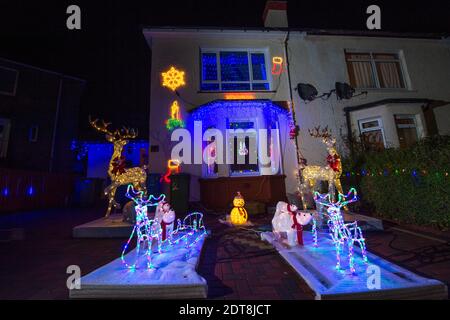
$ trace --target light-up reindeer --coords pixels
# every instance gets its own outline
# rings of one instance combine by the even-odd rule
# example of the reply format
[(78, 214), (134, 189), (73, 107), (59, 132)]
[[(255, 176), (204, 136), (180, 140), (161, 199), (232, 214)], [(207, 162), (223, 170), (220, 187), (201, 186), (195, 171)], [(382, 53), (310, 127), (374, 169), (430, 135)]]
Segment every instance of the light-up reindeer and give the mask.
[(332, 240), (335, 246), (337, 263), (335, 268), (340, 269), (341, 265), (341, 260), (340, 255), (345, 245), (347, 245), (348, 251), (348, 261), (350, 272), (355, 273), (354, 260), (354, 244), (357, 243), (360, 247), (363, 260), (366, 264), (368, 261), (366, 251), (365, 240), (362, 232), (356, 221), (349, 223), (345, 223), (340, 209), (350, 203), (357, 201), (357, 193), (355, 189), (351, 188), (346, 196), (341, 193), (339, 193), (337, 202), (334, 202), (329, 193), (325, 194), (314, 193), (314, 198), (316, 202), (326, 207), (328, 212), (326, 213), (328, 220), (327, 222)]
[(335, 147), (336, 143), (336, 139), (332, 137), (328, 130), (328, 126), (321, 130), (319, 125), (312, 130), (308, 129), (310, 135), (315, 138), (321, 138), (327, 149), (328, 154), (327, 159), (327, 166), (310, 165), (306, 165), (301, 168), (304, 181), (301, 187), (301, 196), (304, 209), (307, 210), (307, 205), (303, 195), (309, 186), (313, 192), (317, 181), (328, 181), (328, 194), (329, 192), (334, 200), (335, 189), (342, 194), (343, 192), (340, 180), (340, 177), (342, 173), (342, 167), (340, 157)]
[(113, 207), (119, 209), (120, 209), (120, 204), (116, 202), (114, 198), (117, 188), (122, 185), (132, 184), (135, 189), (146, 191), (146, 179), (147, 175), (145, 170), (141, 167), (125, 168), (125, 159), (122, 153), (123, 147), (128, 143), (128, 139), (132, 139), (137, 136), (137, 132), (133, 129), (124, 128), (113, 131), (108, 129), (109, 124), (102, 120), (102, 124), (98, 124), (98, 119), (92, 120), (89, 117), (89, 121), (92, 127), (101, 132), (106, 134), (106, 140), (114, 144), (113, 153), (109, 163), (108, 174), (112, 183), (105, 188), (104, 193), (108, 198), (108, 206), (105, 217), (109, 216)]

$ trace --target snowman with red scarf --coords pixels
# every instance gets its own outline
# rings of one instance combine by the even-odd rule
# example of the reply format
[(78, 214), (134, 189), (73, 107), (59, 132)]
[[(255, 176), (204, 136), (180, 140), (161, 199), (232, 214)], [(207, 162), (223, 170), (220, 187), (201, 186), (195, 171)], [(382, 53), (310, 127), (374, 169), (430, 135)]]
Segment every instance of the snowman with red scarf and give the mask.
[(303, 245), (303, 226), (307, 225), (312, 219), (311, 213), (299, 211), (295, 205), (281, 201), (277, 203), (276, 210), (274, 217), (272, 221), (273, 232), (278, 240), (280, 240), (282, 233), (286, 233), (287, 240), (287, 244), (290, 246)]
[(174, 227), (174, 222), (176, 217), (175, 213), (171, 208), (169, 203), (165, 201), (162, 201), (158, 203), (155, 214), (155, 221), (157, 221), (161, 226), (162, 233), (161, 237), (162, 241), (163, 241), (170, 237), (173, 231)]

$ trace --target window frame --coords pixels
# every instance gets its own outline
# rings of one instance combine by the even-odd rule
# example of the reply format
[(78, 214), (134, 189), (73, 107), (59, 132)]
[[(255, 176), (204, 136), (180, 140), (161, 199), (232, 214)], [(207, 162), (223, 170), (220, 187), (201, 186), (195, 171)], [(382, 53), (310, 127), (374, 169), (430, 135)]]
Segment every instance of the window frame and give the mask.
[[(200, 74), (199, 91), (202, 92), (270, 92), (272, 89), (272, 79), (270, 70), (268, 66), (268, 48), (201, 48), (199, 56), (200, 70)], [(247, 52), (247, 57), (249, 73), (249, 81), (222, 81), (221, 76), (220, 52)], [(216, 55), (217, 73), (217, 80), (203, 80), (203, 64), (202, 57), (204, 53), (213, 53)], [(253, 65), (251, 61), (251, 54), (264, 54), (264, 60), (266, 76), (267, 80), (253, 80)], [(249, 90), (222, 90), (222, 83), (229, 84), (238, 84), (242, 83), (251, 85)], [(219, 90), (206, 90), (202, 89), (202, 84), (219, 84)], [(258, 90), (253, 89), (253, 84), (257, 84), (260, 83), (268, 83), (268, 90)]]
[[(358, 121), (358, 125), (361, 137), (364, 134), (362, 133), (380, 130), (382, 135), (384, 149), (385, 148), (386, 150), (387, 146), (386, 139), (384, 129), (383, 122), (381, 117), (372, 117), (370, 118), (359, 119)], [(378, 126), (369, 128), (363, 128), (363, 124), (365, 123), (372, 122), (372, 121), (376, 121), (378, 122)]]
[(4, 66), (0, 66), (1, 69), (3, 69), (15, 72), (16, 76), (15, 77), (14, 87), (13, 92), (1, 91), (0, 90), (0, 94), (6, 95), (9, 96), (16, 96), (18, 80), (19, 76), (19, 70), (17, 69), (9, 68)]
[[(397, 136), (398, 141), (399, 139), (399, 147), (400, 145), (400, 140), (399, 129), (404, 129), (413, 128), (415, 129), (416, 137), (416, 142), (420, 140), (421, 136), (419, 130), (417, 118), (417, 114), (394, 114), (394, 122), (396, 130)], [(398, 119), (411, 119), (413, 120), (413, 124), (398, 124), (396, 120)]]
[[(358, 89), (365, 90), (409, 90), (409, 85), (407, 77), (405, 65), (403, 56), (401, 51), (389, 50), (378, 51), (374, 50), (367, 50), (349, 49), (345, 49), (344, 54), (349, 80), (351, 79), (351, 76), (349, 68), (349, 62), (370, 62), (371, 67), (372, 71), (372, 76), (374, 80), (375, 87), (357, 87), (352, 84), (351, 85)], [(381, 87), (380, 80), (378, 75), (377, 62), (397, 62), (400, 70), (400, 76), (404, 87), (393, 88)], [(347, 58), (347, 54), (365, 54), (370, 56), (370, 60), (362, 59), (351, 59)], [(398, 58), (390, 60), (382, 59), (375, 59), (374, 56), (378, 54), (383, 54), (396, 55)]]

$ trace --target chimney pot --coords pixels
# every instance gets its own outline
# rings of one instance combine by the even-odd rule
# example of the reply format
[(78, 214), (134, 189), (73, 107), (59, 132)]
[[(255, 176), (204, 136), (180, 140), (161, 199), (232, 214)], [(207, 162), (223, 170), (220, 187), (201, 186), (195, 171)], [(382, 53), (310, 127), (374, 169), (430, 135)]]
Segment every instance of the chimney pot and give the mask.
[(266, 3), (263, 15), (264, 27), (271, 28), (288, 28), (287, 7), (287, 1), (272, 1), (268, 0)]

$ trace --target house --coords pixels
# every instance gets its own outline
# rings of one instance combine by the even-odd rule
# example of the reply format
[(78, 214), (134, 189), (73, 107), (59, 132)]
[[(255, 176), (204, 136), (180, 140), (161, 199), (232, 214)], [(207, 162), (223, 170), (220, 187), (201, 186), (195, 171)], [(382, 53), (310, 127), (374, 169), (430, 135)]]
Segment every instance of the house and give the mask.
[(5, 212), (64, 206), (68, 204), (72, 196), (73, 178), (73, 154), (71, 150), (72, 140), (76, 138), (78, 127), (78, 116), (81, 96), (85, 86), (84, 80), (22, 63), (0, 58), (0, 213)]
[[(297, 190), (297, 155), (294, 141), (289, 138), (290, 106), (294, 107), (296, 123), (300, 129), (297, 141), (302, 156), (311, 164), (326, 165), (326, 149), (322, 142), (309, 134), (308, 130), (317, 126), (328, 127), (337, 141), (337, 149), (342, 153), (349, 152), (344, 138), (353, 136), (364, 141), (368, 148), (404, 147), (423, 137), (433, 134), (450, 135), (450, 42), (436, 35), (404, 34), (368, 31), (350, 32), (327, 30), (304, 30), (288, 28), (285, 1), (267, 1), (264, 13), (264, 29), (144, 27), (143, 33), (152, 52), (150, 100), (150, 142), (149, 167), (151, 172), (165, 172), (167, 163), (171, 156), (170, 134), (165, 126), (174, 102), (189, 131), (193, 132), (193, 121), (202, 121), (202, 130), (213, 128), (223, 132), (226, 157), (234, 159), (241, 150), (247, 151), (244, 164), (228, 163), (210, 165), (205, 161), (201, 164), (182, 164), (182, 171), (191, 174), (191, 201), (200, 200), (209, 207), (225, 208), (238, 190), (248, 199), (272, 203)], [(238, 145), (234, 136), (230, 136), (226, 131), (233, 128), (250, 129), (279, 129), (279, 135), (270, 137), (272, 152), (270, 165), (248, 163), (248, 145), (253, 142), (257, 145), (256, 153), (259, 158), (267, 150), (260, 150), (261, 139), (247, 134), (243, 144)], [(162, 75), (172, 66), (183, 73), (185, 85), (173, 91), (161, 85)], [(304, 96), (303, 88), (310, 90), (308, 96)], [(215, 139), (202, 144), (203, 149)], [(274, 160), (281, 165), (273, 167)]]
[(22, 63), (0, 58), (0, 166), (6, 168), (45, 172), (56, 172), (67, 173), (72, 171), (72, 154), (70, 150), (72, 140), (76, 138), (78, 127), (78, 116), (81, 96), (85, 86), (84, 80)]

